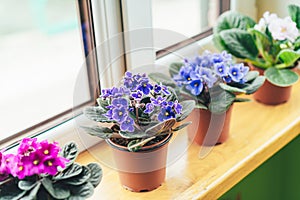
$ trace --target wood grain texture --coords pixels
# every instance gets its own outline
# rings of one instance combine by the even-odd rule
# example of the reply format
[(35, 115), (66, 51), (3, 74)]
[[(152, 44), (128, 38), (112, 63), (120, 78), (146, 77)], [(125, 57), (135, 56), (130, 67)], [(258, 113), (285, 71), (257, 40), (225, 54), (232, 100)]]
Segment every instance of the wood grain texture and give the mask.
[(160, 199), (164, 200), (173, 199), (183, 200), (194, 199), (206, 199), (204, 200), (216, 199), (226, 192), (246, 176), (283, 147), (299, 134), (300, 130), (300, 84), (299, 82), (293, 87), (292, 96), (289, 102), (278, 106), (267, 106), (254, 101), (247, 103), (236, 103), (233, 111), (230, 135), (229, 140), (225, 143), (214, 147), (210, 153), (203, 158), (199, 158), (200, 147), (194, 144), (190, 144), (184, 131), (173, 138), (169, 148), (169, 154), (175, 151), (179, 154), (167, 168), (167, 176), (165, 181), (162, 186), (155, 190), (150, 192), (140, 193), (133, 193), (122, 188), (119, 182), (117, 172), (104, 164), (112, 162), (111, 152), (107, 144), (102, 143), (91, 148), (84, 152), (79, 157), (77, 161), (83, 164), (91, 162), (99, 162), (103, 169), (104, 175), (102, 181), (95, 191), (94, 195), (91, 199), (107, 199), (111, 200), (118, 199), (126, 200), (145, 199)]

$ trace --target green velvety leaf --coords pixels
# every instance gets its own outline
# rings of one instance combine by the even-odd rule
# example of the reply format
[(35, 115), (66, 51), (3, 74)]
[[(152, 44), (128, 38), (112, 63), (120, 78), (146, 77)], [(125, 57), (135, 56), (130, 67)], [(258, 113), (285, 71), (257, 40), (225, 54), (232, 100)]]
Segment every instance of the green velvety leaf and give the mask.
[(176, 87), (176, 85), (174, 81), (173, 82), (172, 78), (162, 73), (161, 73), (155, 72), (157, 73), (150, 73), (148, 76), (154, 81), (158, 83), (162, 83), (163, 85), (168, 86), (174, 88)]
[(105, 111), (108, 109), (106, 108), (109, 104), (109, 100), (107, 99), (97, 98), (97, 102), (100, 107)]
[(298, 29), (300, 29), (300, 7), (296, 5), (289, 5), (288, 8), (289, 15), (290, 15), (292, 20), (296, 23)]
[(246, 30), (253, 27), (256, 23), (253, 19), (238, 12), (234, 11), (227, 11), (220, 15), (220, 16), (217, 21), (217, 24), (214, 29), (214, 32), (218, 33), (224, 30), (235, 28), (241, 29), (242, 30)]
[(173, 131), (176, 132), (174, 131), (178, 131), (184, 128), (192, 123), (193, 122), (186, 122), (178, 126), (171, 130)]
[(229, 92), (234, 93), (245, 93), (247, 92), (243, 89), (242, 89), (235, 87), (222, 83), (219, 84), (221, 88)]
[(252, 100), (245, 98), (235, 98), (234, 102), (249, 102)]
[(257, 71), (249, 71), (245, 77), (246, 81), (249, 82), (253, 80), (257, 77), (259, 76), (259, 72)]
[(18, 200), (22, 198), (26, 193), (28, 191), (24, 191), (19, 189), (17, 184), (11, 183), (7, 183), (9, 184), (1, 185), (0, 190), (0, 199), (3, 200)]
[(273, 58), (268, 53), (270, 50), (272, 46), (272, 39), (265, 34), (255, 29), (250, 29), (249, 32), (254, 36), (254, 40), (257, 47), (260, 53), (265, 60), (271, 63), (273, 62)]
[(195, 108), (207, 110), (208, 108), (204, 105), (198, 102), (197, 104), (196, 102)]
[(222, 51), (226, 50), (224, 51), (227, 51), (226, 46), (224, 42), (219, 33), (214, 33), (213, 36), (213, 43), (216, 47), (218, 50)]
[(30, 181), (24, 180), (20, 180), (18, 184), (18, 186), (21, 190), (25, 190), (28, 191), (32, 189), (37, 183), (37, 182)]
[(226, 46), (226, 50), (230, 53), (239, 58), (247, 58), (254, 59), (258, 54), (258, 49), (257, 49), (254, 41), (252, 35), (248, 32), (244, 30), (234, 28), (229, 30), (225, 30), (220, 33), (220, 35)]
[(286, 87), (291, 85), (298, 81), (298, 75), (294, 72), (290, 70), (286, 69), (283, 69), (281, 70), (273, 67), (266, 69), (265, 73), (264, 73), (268, 81), (269, 81), (275, 85), (283, 87)]
[(180, 69), (183, 65), (183, 63), (181, 62), (174, 62), (176, 63), (172, 63), (169, 68), (169, 73), (172, 78), (173, 76), (178, 74), (180, 70)]
[(91, 176), (91, 172), (89, 168), (85, 166), (81, 166), (82, 170), (82, 172), (78, 175), (68, 179), (62, 180), (62, 183), (70, 185), (79, 185), (83, 184), (89, 180)]
[(167, 87), (168, 90), (171, 94), (166, 97), (166, 101), (173, 101), (178, 100), (178, 97), (175, 90), (173, 88), (169, 87)]
[(283, 49), (285, 50), (280, 51), (278, 55), (277, 54), (276, 62), (280, 61), (279, 60), (285, 64), (285, 67), (290, 67), (294, 65), (296, 61), (300, 58), (300, 53), (292, 50), (287, 49)]
[(70, 190), (65, 187), (61, 186), (63, 185), (53, 183), (49, 178), (45, 178), (42, 180), (42, 184), (47, 191), (48, 191), (51, 196), (57, 199), (66, 199), (71, 195)]
[(73, 164), (73, 163), (76, 159), (78, 155), (78, 149), (77, 145), (73, 142), (72, 142), (65, 144), (61, 152), (61, 156), (69, 160), (69, 161), (70, 162), (66, 163), (66, 167), (67, 167)]
[(30, 191), (28, 195), (22, 197), (22, 200), (32, 200), (36, 199), (37, 195), (37, 194), (39, 191), (41, 184), (41, 182), (37, 182), (34, 186), (34, 188)]
[[(132, 140), (128, 143), (127, 148), (129, 151), (134, 152), (135, 152), (141, 149), (142, 145), (139, 143), (143, 140), (141, 139), (135, 139), (137, 140)], [(152, 137), (151, 138), (152, 140)]]
[(103, 115), (104, 114), (106, 113), (106, 110), (102, 109), (102, 108), (98, 106), (94, 107), (96, 106), (92, 107), (88, 107), (84, 109), (84, 112), (83, 110), (85, 116), (91, 120), (98, 122), (107, 123), (109, 123), (114, 122)]
[(182, 104), (182, 114), (178, 117), (176, 119), (177, 122), (183, 121), (184, 119), (188, 117), (188, 115), (192, 112), (195, 107), (195, 101), (191, 100), (187, 100), (185, 101), (180, 102), (181, 106)]
[(235, 95), (229, 92), (223, 90), (219, 92), (218, 93), (218, 94), (211, 96), (211, 101), (209, 105), (209, 110), (213, 113), (223, 113), (227, 111), (234, 101), (235, 99)]
[(82, 130), (83, 129), (89, 134), (93, 136), (96, 136), (100, 138), (105, 139), (111, 138), (113, 134), (113, 130), (107, 127), (102, 127), (98, 126), (88, 127), (81, 126)]
[(67, 199), (70, 200), (81, 200), (86, 199), (92, 196), (94, 192), (94, 188), (92, 184), (89, 182), (85, 184), (80, 186), (70, 188), (71, 190), (71, 194), (69, 198)]
[(64, 170), (53, 177), (53, 180), (57, 181), (62, 180), (68, 179), (72, 177), (74, 177), (78, 175), (83, 171), (83, 167), (81, 165), (74, 163), (72, 165)]
[(294, 45), (294, 50), (296, 50), (299, 54), (300, 52), (300, 36), (295, 40)]
[(139, 130), (136, 128), (135, 128), (134, 132), (129, 132), (119, 131), (120, 136), (127, 139), (132, 139), (141, 138), (145, 138), (147, 137), (147, 133), (146, 135), (145, 131)]
[(91, 163), (86, 166), (90, 169), (91, 172), (91, 175), (89, 181), (94, 187), (97, 187), (101, 181), (102, 177), (102, 170), (100, 166), (96, 163)]
[(256, 78), (245, 87), (243, 88), (246, 92), (246, 94), (251, 94), (258, 90), (263, 84), (265, 80), (265, 77), (263, 76), (259, 76)]
[(247, 30), (248, 28), (252, 28), (256, 24), (254, 20), (253, 20), (249, 17), (237, 12), (233, 11), (229, 11), (225, 12), (218, 18), (216, 27), (215, 25), (213, 31), (213, 36), (214, 36), (213, 40), (215, 44), (219, 50), (226, 50), (228, 51), (222, 37), (220, 37), (220, 32), (230, 29), (235, 28), (242, 30)]

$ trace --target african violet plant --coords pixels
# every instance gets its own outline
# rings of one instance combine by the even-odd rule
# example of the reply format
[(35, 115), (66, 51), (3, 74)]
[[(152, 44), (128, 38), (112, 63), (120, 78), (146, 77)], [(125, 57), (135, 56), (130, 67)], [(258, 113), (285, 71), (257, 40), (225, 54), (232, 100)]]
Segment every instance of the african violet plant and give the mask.
[(197, 56), (193, 59), (184, 59), (184, 63), (175, 63), (171, 64), (169, 71), (172, 78), (166, 75), (159, 73), (153, 73), (149, 75), (153, 80), (173, 87), (177, 87), (177, 93), (183, 96), (189, 96), (196, 100), (196, 108), (207, 109), (214, 113), (222, 113), (228, 110), (233, 102), (239, 102), (248, 101), (248, 99), (235, 97), (238, 94), (253, 94), (264, 82), (265, 78), (259, 75), (257, 71), (249, 71), (249, 67), (243, 65), (243, 63), (235, 64), (232, 59), (231, 55), (224, 51), (221, 53), (213, 53), (206, 51), (201, 55)]
[(251, 63), (255, 66), (264, 70), (264, 73), (268, 81), (269, 81), (275, 85), (284, 87), (289, 86), (296, 82), (299, 76), (288, 68), (295, 67), (300, 57), (300, 35), (299, 31), (300, 27), (300, 7), (291, 4), (288, 8), (290, 16), (283, 18), (278, 17), (276, 14), (267, 12), (262, 17), (257, 25), (254, 20), (249, 17), (233, 11), (226, 12), (219, 17), (217, 24), (214, 28), (214, 40), (217, 47), (221, 50), (225, 50), (227, 51), (236, 57), (242, 59), (246, 62)]
[(86, 166), (83, 166), (74, 162), (78, 154), (78, 150), (76, 144), (72, 143), (65, 145), (62, 151), (56, 142), (50, 143), (46, 140), (39, 142), (35, 139), (25, 138), (21, 141), (16, 154), (0, 152), (0, 199), (18, 200), (41, 199), (70, 199), (86, 199), (92, 195), (95, 187), (100, 183), (102, 176), (102, 171), (99, 165), (95, 163), (91, 163)]
[(85, 109), (84, 114), (90, 119), (97, 122), (110, 123), (106, 126), (82, 127), (85, 130), (92, 135), (105, 139), (116, 139), (127, 145), (128, 150), (133, 151), (137, 151), (149, 142), (181, 129), (188, 125), (189, 121), (174, 128), (175, 124), (185, 119), (195, 106), (194, 101), (190, 101), (178, 102), (177, 96), (173, 89), (160, 84), (152, 84), (146, 74), (133, 74), (127, 71), (120, 87), (115, 87), (107, 89), (103, 89), (101, 96), (97, 99), (98, 105), (93, 107), (89, 107)]

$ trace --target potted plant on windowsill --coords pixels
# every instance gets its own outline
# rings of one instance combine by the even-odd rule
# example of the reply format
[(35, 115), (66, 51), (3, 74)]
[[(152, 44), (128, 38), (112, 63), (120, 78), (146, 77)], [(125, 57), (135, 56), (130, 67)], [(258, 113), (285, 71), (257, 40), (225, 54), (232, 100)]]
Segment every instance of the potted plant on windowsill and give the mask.
[(236, 57), (242, 59), (250, 65), (266, 76), (266, 82), (254, 95), (255, 99), (263, 103), (273, 105), (279, 104), (288, 101), (291, 91), (291, 87), (298, 79), (298, 74), (291, 70), (298, 64), (300, 56), (300, 36), (299, 32), (300, 24), (300, 8), (295, 5), (290, 5), (288, 8), (290, 16), (284, 18), (280, 18), (275, 14), (271, 14), (267, 11), (257, 24), (249, 17), (233, 11), (229, 11), (222, 14), (219, 18), (217, 24), (214, 28), (214, 40), (217, 47), (221, 50), (225, 50), (227, 51)]
[(57, 143), (50, 143), (46, 140), (39, 142), (35, 139), (28, 138), (24, 138), (19, 146), (16, 154), (0, 152), (0, 199), (22, 200), (41, 199), (55, 200), (56, 199), (86, 199), (92, 195), (96, 186), (100, 183), (102, 176), (102, 171), (99, 165), (95, 163), (91, 163), (86, 166), (83, 166), (74, 162), (78, 154), (77, 146), (72, 142), (68, 144), (61, 150)]
[(167, 148), (173, 132), (178, 131), (191, 123), (187, 122), (177, 126), (177, 122), (184, 120), (193, 109), (195, 104), (194, 101), (188, 100), (189, 101), (178, 102), (176, 94), (172, 89), (160, 84), (152, 84), (146, 74), (133, 74), (127, 71), (120, 86), (102, 90), (101, 96), (97, 99), (98, 105), (93, 107), (86, 108), (84, 112), (85, 116), (94, 121), (103, 123), (92, 127), (82, 127), (90, 134), (104, 139), (112, 148), (116, 165), (121, 183), (125, 188), (136, 192), (153, 190), (159, 186), (164, 181), (165, 175)]
[(170, 67), (170, 72), (172, 79), (170, 77), (160, 73), (153, 73), (149, 75), (155, 81), (175, 87), (177, 86), (177, 92), (185, 98), (193, 98), (196, 102), (196, 107), (189, 118), (193, 123), (188, 127), (189, 137), (194, 140), (197, 144), (209, 146), (224, 142), (228, 139), (230, 120), (232, 108), (234, 102), (239, 102), (248, 101), (248, 99), (235, 97), (238, 94), (253, 94), (264, 82), (265, 78), (256, 71), (249, 71), (249, 68), (242, 63), (238, 64), (234, 64), (230, 54), (227, 54), (225, 51), (219, 54), (206, 51), (201, 55), (194, 58), (196, 59), (184, 59), (184, 63), (173, 63)]

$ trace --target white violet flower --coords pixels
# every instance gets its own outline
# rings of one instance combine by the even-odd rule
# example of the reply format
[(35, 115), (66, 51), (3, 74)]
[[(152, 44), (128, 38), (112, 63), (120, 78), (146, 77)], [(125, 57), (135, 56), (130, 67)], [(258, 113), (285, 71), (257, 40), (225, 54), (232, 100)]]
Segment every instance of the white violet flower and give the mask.
[(269, 31), (271, 32), (272, 36), (275, 40), (284, 40), (286, 39), (292, 42), (294, 42), (297, 37), (299, 36), (299, 32), (297, 28), (296, 23), (292, 21), (293, 20), (289, 17), (287, 17), (283, 19), (281, 18), (279, 18), (272, 20), (268, 26)]
[(278, 18), (277, 14), (271, 13), (271, 15), (269, 11), (268, 11), (264, 13), (262, 18), (258, 21), (260, 22), (254, 26), (254, 29), (259, 30), (257, 31), (265, 32), (267, 26), (273, 21), (277, 19), (278, 19)]
[(273, 13), (269, 14), (271, 13), (268, 11), (263, 14), (263, 18), (264, 18), (267, 25), (268, 25), (273, 21), (277, 19), (278, 19), (278, 18), (277, 14)]

